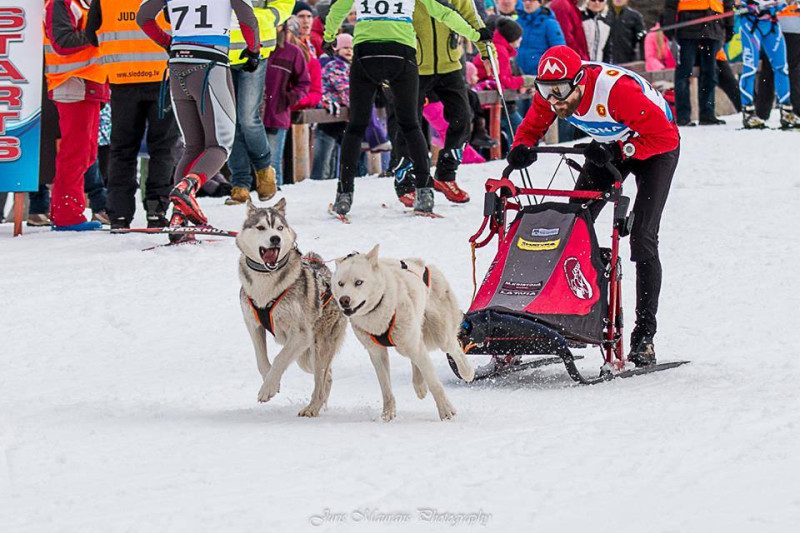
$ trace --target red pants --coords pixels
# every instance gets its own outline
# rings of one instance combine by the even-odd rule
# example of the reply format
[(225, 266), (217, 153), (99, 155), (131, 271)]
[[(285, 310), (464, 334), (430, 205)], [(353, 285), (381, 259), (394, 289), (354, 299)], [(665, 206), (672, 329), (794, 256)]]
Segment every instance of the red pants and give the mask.
[(58, 110), (61, 139), (59, 150), (56, 157), (56, 171), (52, 189), (51, 212), (52, 223), (56, 226), (74, 225), (86, 221), (84, 213), (86, 206), (84, 191), (84, 175), (97, 156), (97, 148), (100, 101), (83, 101), (71, 103), (55, 103)]

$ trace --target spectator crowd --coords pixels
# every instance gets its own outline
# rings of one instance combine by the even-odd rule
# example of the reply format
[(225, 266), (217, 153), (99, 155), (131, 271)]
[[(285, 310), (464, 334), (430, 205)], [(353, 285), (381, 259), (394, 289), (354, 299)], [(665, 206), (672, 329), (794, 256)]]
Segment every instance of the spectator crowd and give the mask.
[[(675, 123), (682, 127), (723, 125), (715, 110), (718, 86), (743, 117), (744, 128), (764, 128), (771, 111), (778, 107), (783, 128), (800, 128), (800, 11), (794, 3), (742, 0), (664, 0), (659, 20), (648, 21), (625, 0), (450, 0), (453, 7), (475, 30), (487, 26), (490, 40), (471, 42), (432, 18), (418, 0), (414, 13), (420, 92), (420, 119), (436, 161), (434, 187), (455, 203), (470, 199), (456, 184), (458, 164), (484, 161), (498, 147), (505, 153), (531, 103), (541, 56), (554, 45), (567, 45), (584, 60), (610, 63), (641, 72), (674, 71), (674, 77), (661, 76), (656, 86), (673, 106)], [(175, 74), (168, 74), (166, 46), (150, 38), (159, 31), (138, 26), (135, 15), (142, 0), (45, 0), (45, 70), (40, 188), (29, 194), (28, 225), (62, 229), (125, 228), (131, 226), (137, 207), (137, 191), (149, 228), (169, 225), (170, 191), (181, 177), (175, 169), (194, 156), (196, 136), (176, 119), (177, 98), (170, 98), (164, 80), (175, 85)], [(341, 179), (341, 148), (347, 125), (357, 20), (355, 4), (332, 43), (325, 40), (325, 24), (332, 0), (250, 0), (260, 27), (258, 57), (251, 61), (246, 32), (232, 26), (229, 58), (236, 119), (231, 125), (232, 149), (219, 155), (226, 163), (220, 172), (197, 183), (197, 195), (222, 196), (228, 206), (250, 201), (252, 191), (263, 201), (293, 182), (292, 136), (287, 134), (300, 110), (316, 110), (310, 128), (311, 180)], [(398, 198), (408, 206), (413, 199), (402, 181), (414, 171), (394, 109), (396, 97), (384, 84), (376, 93), (361, 147), (358, 175), (379, 167), (381, 175), (394, 178)], [(481, 105), (480, 91), (496, 91), (498, 85), (519, 95), (507, 100), (509, 114), (503, 114), (500, 139), (488, 133), (489, 108)], [(558, 140), (571, 140), (581, 135), (574, 127), (559, 119)], [(697, 123), (693, 118), (690, 80), (697, 76)], [(154, 22), (165, 36), (174, 23), (161, 13)], [(487, 46), (496, 52), (496, 62), (489, 61)], [(83, 218), (87, 203), (93, 219)], [(214, 78), (216, 69), (207, 69), (206, 78)], [(0, 220), (5, 200), (0, 196)]]

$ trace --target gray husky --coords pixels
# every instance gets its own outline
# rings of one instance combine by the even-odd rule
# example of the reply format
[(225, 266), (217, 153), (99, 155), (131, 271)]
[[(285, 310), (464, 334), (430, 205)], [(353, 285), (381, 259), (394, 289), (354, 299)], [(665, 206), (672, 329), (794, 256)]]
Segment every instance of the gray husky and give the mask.
[[(304, 256), (296, 248), (296, 235), (285, 218), (286, 200), (282, 199), (270, 208), (257, 208), (248, 202), (247, 217), (241, 231), (236, 238), (236, 243), (241, 252), (239, 263), (239, 275), (241, 282), (240, 301), (245, 323), (253, 342), (258, 369), (263, 380), (258, 396), (258, 402), (267, 402), (279, 392), (281, 376), (294, 360), (305, 371), (314, 374), (314, 388), (310, 403), (298, 413), (299, 416), (316, 417), (328, 400), (332, 382), (331, 364), (345, 337), (347, 320), (332, 299), (330, 287), (331, 273), (317, 254), (311, 253)], [(271, 365), (267, 353), (266, 332), (270, 332), (282, 347)]]
[(428, 352), (438, 348), (451, 356), (456, 363), (460, 374), (467, 382), (474, 378), (474, 369), (464, 356), (457, 339), (457, 331), (463, 316), (450, 286), (442, 272), (418, 259), (378, 259), (378, 245), (366, 254), (354, 253), (337, 260), (332, 282), (333, 296), (349, 319), (357, 338), (368, 352), (377, 374), (383, 397), (383, 420), (388, 421), (396, 417), (395, 400), (392, 392), (387, 348), (392, 347), (411, 360), (413, 387), (421, 400), (430, 389), (442, 420), (453, 418), (456, 412), (446, 396)]

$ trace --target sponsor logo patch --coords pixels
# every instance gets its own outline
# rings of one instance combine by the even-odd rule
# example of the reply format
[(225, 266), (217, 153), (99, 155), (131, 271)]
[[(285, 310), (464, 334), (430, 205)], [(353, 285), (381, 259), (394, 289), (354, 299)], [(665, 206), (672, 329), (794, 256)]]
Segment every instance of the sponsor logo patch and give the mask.
[(619, 71), (615, 69), (609, 69), (606, 73), (607, 75), (612, 77), (617, 76), (620, 74), (620, 71)]
[(531, 230), (531, 237), (551, 237), (559, 235), (559, 228), (535, 228)]
[(545, 251), (557, 249), (560, 243), (560, 239), (557, 239), (549, 241), (536, 242), (532, 241), (528, 241), (520, 237), (517, 245), (519, 249), (526, 251)]
[(564, 263), (564, 272), (570, 289), (577, 298), (583, 300), (588, 300), (592, 298), (593, 294), (593, 290), (591, 285), (583, 274), (580, 262), (576, 257), (568, 257)]
[(560, 77), (565, 77), (567, 70), (564, 64), (560, 59), (554, 58), (548, 58), (546, 62), (540, 67), (539, 72), (539, 76), (541, 77), (545, 74), (554, 74)]
[(605, 106), (602, 104), (597, 104), (596, 106), (596, 110), (597, 114), (601, 117), (606, 117), (607, 114)]
[(532, 283), (523, 283), (508, 281), (504, 281), (498, 294), (516, 296), (534, 296), (542, 289), (542, 282)]

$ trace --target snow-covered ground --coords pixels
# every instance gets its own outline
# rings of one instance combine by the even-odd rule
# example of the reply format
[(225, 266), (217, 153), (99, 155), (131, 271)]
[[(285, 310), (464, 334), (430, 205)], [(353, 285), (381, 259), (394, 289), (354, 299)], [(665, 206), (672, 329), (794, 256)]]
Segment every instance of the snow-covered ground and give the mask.
[[(318, 420), (296, 417), (312, 391), (312, 378), (295, 366), (287, 372), (279, 395), (268, 404), (256, 403), (260, 379), (238, 305), (237, 251), (231, 239), (196, 247), (140, 251), (164, 237), (61, 234), (29, 229), (24, 237), (12, 240), (10, 223), (0, 227), (0, 531), (144, 531), (444, 531), (787, 532), (800, 522), (800, 362), (796, 341), (800, 287), (797, 280), (800, 134), (780, 131), (736, 132), (737, 116), (725, 127), (684, 129), (681, 161), (662, 224), (661, 247), (665, 274), (657, 349), (661, 361), (689, 358), (693, 364), (671, 371), (592, 387), (574, 386), (561, 366), (487, 383), (463, 385), (451, 373), (441, 352), (433, 358), (458, 415), (452, 422), (439, 422), (432, 399), (418, 400), (413, 393), (409, 365), (400, 355), (391, 354), (398, 418), (389, 424), (380, 421), (381, 394), (369, 359), (351, 332), (334, 365), (334, 384), (328, 408)], [(358, 180), (352, 225), (342, 225), (325, 213), (335, 183), (304, 183), (284, 188), (289, 219), (299, 234), (301, 251), (314, 250), (328, 258), (380, 244), (384, 256), (423, 256), (446, 272), (466, 309), (472, 290), (468, 237), (480, 222), (482, 182), (502, 170), (502, 161), (463, 168), (460, 180), (474, 197), (468, 206), (448, 205), (437, 195), (443, 221), (410, 217), (394, 202), (390, 181), (373, 178)], [(202, 202), (213, 224), (238, 230), (245, 210), (213, 199)], [(533, 169), (536, 183), (545, 185), (557, 159), (543, 156)], [(633, 268), (628, 264), (624, 288), (626, 309), (633, 309)], [(478, 280), (482, 277), (494, 251), (491, 247), (478, 253)], [(593, 350), (581, 364), (588, 372), (599, 367), (601, 357)], [(598, 226), (605, 239), (609, 212)], [(565, 171), (556, 185), (572, 183)]]

